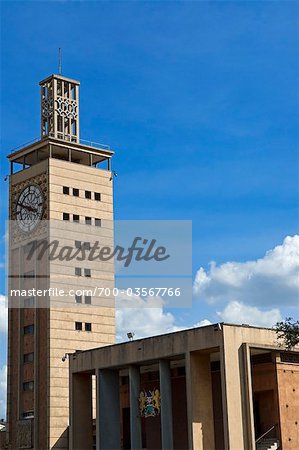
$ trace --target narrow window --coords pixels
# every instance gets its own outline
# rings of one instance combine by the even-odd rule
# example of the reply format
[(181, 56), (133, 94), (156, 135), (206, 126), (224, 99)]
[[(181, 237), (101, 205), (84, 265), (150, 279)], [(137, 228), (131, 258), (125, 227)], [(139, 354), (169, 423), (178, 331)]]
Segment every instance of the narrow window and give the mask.
[(90, 225), (92, 224), (92, 221), (91, 217), (85, 217), (85, 224)]
[(80, 331), (82, 330), (82, 322), (75, 322), (75, 330)]
[(97, 201), (101, 201), (101, 193), (95, 192), (94, 195), (95, 200)]
[(87, 277), (91, 277), (91, 269), (86, 268), (85, 270), (84, 268), (84, 276)]
[(30, 353), (24, 354), (23, 357), (23, 362), (26, 363), (32, 363), (34, 360), (34, 353), (32, 352)]
[(95, 221), (95, 226), (101, 227), (101, 219), (96, 218)]
[(61, 80), (57, 80), (57, 93), (60, 97), (62, 94), (62, 88), (61, 84), (62, 82)]
[(75, 85), (71, 84), (71, 98), (75, 100), (75, 93), (76, 95)]
[(90, 250), (91, 248), (91, 243), (89, 242), (84, 242), (83, 247), (85, 250)]
[(58, 132), (61, 133), (63, 132), (63, 123), (62, 116), (58, 116), (57, 125)]
[(75, 299), (76, 303), (82, 303), (82, 296), (80, 295), (75, 295)]
[(69, 195), (69, 187), (65, 186), (63, 186), (63, 194)]
[(81, 276), (82, 272), (81, 268), (79, 267), (75, 267), (75, 275), (77, 276)]
[(91, 304), (91, 296), (88, 295), (88, 297), (86, 294), (85, 299), (85, 304)]
[(25, 335), (30, 334), (34, 334), (34, 325), (32, 324), (33, 325), (28, 325), (24, 327), (24, 333)]
[(69, 221), (70, 219), (70, 214), (68, 213), (63, 213), (63, 220), (65, 221)]
[(91, 199), (91, 191), (85, 191), (85, 198), (87, 199)]
[(22, 413), (23, 420), (24, 419), (34, 418), (34, 411), (32, 410), (28, 411), (26, 411)]
[(80, 218), (79, 215), (75, 214), (73, 216), (73, 222), (78, 223), (79, 223)]
[(85, 323), (85, 331), (87, 331), (91, 332), (92, 330), (92, 324), (90, 323)]
[(72, 135), (75, 136), (76, 134), (76, 121), (74, 120), (72, 120), (71, 125)]
[(26, 391), (33, 391), (34, 389), (34, 382), (32, 381), (28, 382), (24, 382), (23, 385), (23, 390)]
[(79, 197), (79, 189), (75, 188), (73, 188), (73, 196)]
[(82, 246), (81, 241), (75, 240), (75, 248), (80, 249), (81, 249)]

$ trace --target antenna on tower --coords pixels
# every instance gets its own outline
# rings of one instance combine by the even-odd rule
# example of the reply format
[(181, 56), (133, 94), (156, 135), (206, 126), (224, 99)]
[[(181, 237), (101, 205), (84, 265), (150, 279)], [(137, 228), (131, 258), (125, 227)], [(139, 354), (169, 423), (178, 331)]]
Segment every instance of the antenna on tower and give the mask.
[(62, 50), (63, 49), (59, 48), (59, 62), (58, 69), (59, 75), (62, 75)]

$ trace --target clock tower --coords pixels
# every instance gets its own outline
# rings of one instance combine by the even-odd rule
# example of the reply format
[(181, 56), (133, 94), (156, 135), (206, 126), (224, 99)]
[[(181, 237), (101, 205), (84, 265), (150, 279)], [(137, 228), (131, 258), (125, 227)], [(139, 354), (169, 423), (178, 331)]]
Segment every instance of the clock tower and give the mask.
[[(8, 284), (9, 316), (8, 347), (8, 394), (7, 403), (9, 448), (14, 450), (25, 449), (45, 450), (54, 449), (68, 449), (69, 381), (67, 354), (74, 352), (115, 343), (115, 318), (114, 297), (101, 298), (97, 294), (97, 287), (107, 287), (111, 292), (114, 285), (114, 267), (111, 261), (101, 262), (88, 259), (88, 253), (95, 241), (113, 244), (113, 178), (111, 174), (111, 160), (113, 152), (108, 145), (98, 144), (81, 140), (79, 133), (79, 82), (59, 75), (52, 75), (41, 82), (41, 138), (14, 151), (8, 157), (11, 167), (9, 193), (9, 261)], [(77, 257), (68, 257), (73, 250)]]

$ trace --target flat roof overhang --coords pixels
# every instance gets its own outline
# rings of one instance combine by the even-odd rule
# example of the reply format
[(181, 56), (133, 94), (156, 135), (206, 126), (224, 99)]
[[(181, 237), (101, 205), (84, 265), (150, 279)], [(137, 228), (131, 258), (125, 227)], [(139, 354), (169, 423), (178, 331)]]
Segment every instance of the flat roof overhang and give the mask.
[(80, 81), (73, 79), (62, 76), (63, 75), (52, 74), (39, 82), (39, 85), (41, 85), (49, 81), (53, 78), (59, 79), (60, 80), (69, 82), (73, 84), (80, 85)]
[(72, 373), (83, 372), (93, 372), (96, 368), (105, 369), (111, 368), (121, 370), (132, 364), (147, 366), (157, 363), (160, 359), (177, 360), (184, 358), (187, 352), (194, 351), (198, 351), (208, 353), (218, 352), (223, 340), (223, 333), (214, 325), (204, 327), (189, 329), (157, 336), (110, 345), (88, 350), (78, 351), (69, 355), (70, 365), (70, 370)]
[(49, 150), (51, 145), (52, 151), (57, 157), (61, 156), (69, 150), (71, 150), (74, 162), (88, 163), (87, 162), (91, 154), (92, 155), (94, 164), (109, 159), (114, 155), (114, 151), (106, 146), (98, 147), (75, 142), (71, 142), (50, 137), (39, 140), (15, 151), (7, 156), (10, 162), (22, 164), (24, 163), (24, 158), (26, 158), (26, 164), (31, 165), (36, 163), (36, 157), (37, 151), (41, 156), (48, 157), (49, 155)]
[[(257, 327), (246, 325), (238, 325), (223, 323), (219, 323), (201, 327), (188, 329), (176, 332), (130, 341), (82, 351), (78, 351), (69, 355), (71, 373), (88, 372), (93, 372), (97, 369), (115, 369), (122, 370), (130, 365), (147, 365), (154, 364), (160, 359), (166, 359), (171, 360), (178, 359), (190, 352), (210, 353), (210, 354), (218, 352), (222, 348), (226, 348), (230, 353), (230, 345), (233, 344), (233, 349), (238, 349), (242, 345), (247, 345), (253, 354), (272, 351), (282, 351), (283, 349), (277, 343), (277, 337), (274, 329)], [(298, 352), (299, 347), (293, 350)]]

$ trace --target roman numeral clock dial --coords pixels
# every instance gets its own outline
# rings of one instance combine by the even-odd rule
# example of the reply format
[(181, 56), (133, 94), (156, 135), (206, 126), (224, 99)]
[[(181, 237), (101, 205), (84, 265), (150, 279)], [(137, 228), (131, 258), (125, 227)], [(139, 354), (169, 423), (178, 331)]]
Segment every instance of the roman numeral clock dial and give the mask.
[(33, 230), (37, 225), (42, 216), (43, 208), (43, 198), (41, 190), (38, 185), (30, 185), (25, 188), (21, 193), (18, 198), (16, 208), (16, 216), (18, 225), (22, 231), (29, 232)]

